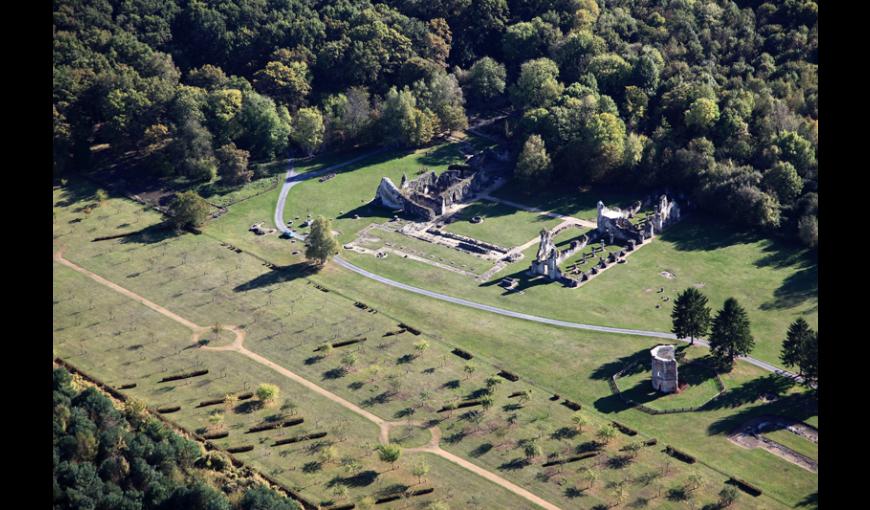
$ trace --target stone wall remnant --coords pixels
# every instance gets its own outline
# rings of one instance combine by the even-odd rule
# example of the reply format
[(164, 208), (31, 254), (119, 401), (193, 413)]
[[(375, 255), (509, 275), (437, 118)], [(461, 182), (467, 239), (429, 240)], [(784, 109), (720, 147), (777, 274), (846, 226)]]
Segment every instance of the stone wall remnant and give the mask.
[(467, 164), (452, 164), (442, 174), (437, 174), (433, 171), (424, 171), (417, 178), (410, 180), (403, 174), (401, 185), (397, 187), (389, 177), (382, 177), (373, 201), (393, 210), (401, 210), (412, 217), (421, 221), (431, 221), (445, 213), (451, 207), (468, 199), (494, 181), (497, 176), (505, 170), (503, 164), (486, 164), (490, 160), (497, 159), (490, 149), (470, 156)]

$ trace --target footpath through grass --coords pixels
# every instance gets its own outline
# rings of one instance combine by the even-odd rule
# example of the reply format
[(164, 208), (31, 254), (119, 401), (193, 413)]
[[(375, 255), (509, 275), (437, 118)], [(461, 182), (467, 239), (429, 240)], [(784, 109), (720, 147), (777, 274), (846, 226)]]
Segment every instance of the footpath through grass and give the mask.
[[(56, 244), (67, 246), (66, 257), (204, 326), (219, 322), (238, 325), (248, 331), (247, 347), (387, 419), (400, 419), (411, 411), (414, 419), (442, 418), (438, 406), (472, 396), (485, 388), (485, 379), (501, 368), (519, 374), (520, 383), (503, 383), (496, 390), (493, 408), (482, 415), (456, 412), (442, 422), (445, 431), (456, 438), (445, 447), (563, 506), (575, 505), (581, 475), (570, 468), (555, 474), (538, 459), (527, 467), (516, 463), (520, 441), (539, 436), (543, 454), (564, 454), (589, 440), (592, 432), (574, 439), (556, 431), (570, 425), (570, 410), (546, 397), (555, 392), (582, 404), (592, 431), (611, 420), (605, 373), (622, 365), (621, 359), (652, 347), (648, 339), (610, 335), (587, 335), (504, 318), (421, 299), (363, 279), (332, 266), (306, 279), (302, 267), (271, 272), (252, 257), (227, 250), (207, 236), (171, 236), (153, 228), (158, 215), (138, 212), (137, 204), (115, 200), (83, 219), (66, 193), (58, 190), (55, 223)], [(182, 405), (179, 418), (193, 401), (219, 397), (234, 388), (279, 380), (283, 394), (302, 401), (301, 393), (275, 374), (235, 354), (189, 349), (190, 336), (182, 332), (165, 351), (138, 353), (146, 325), (142, 321), (138, 331), (121, 331), (129, 325), (124, 310), (109, 305), (102, 314), (119, 313), (91, 324), (87, 286), (72, 283), (68, 296), (56, 304), (55, 328), (69, 328), (67, 321), (83, 320), (77, 327), (104, 328), (107, 343), (59, 353), (76, 354), (99, 376), (105, 366), (129, 377), (139, 376), (150, 402)], [(711, 428), (718, 419), (741, 419), (751, 407), (753, 391), (746, 390), (747, 400), (686, 420), (664, 421), (664, 432), (645, 415), (635, 418), (627, 411), (616, 418), (640, 431), (642, 437), (669, 441), (712, 463), (722, 457), (721, 469), (750, 476), (746, 457)], [(302, 445), (287, 458), (301, 459), (290, 467), (263, 444), (249, 453), (251, 461), (275, 470), (290, 483), (301, 484), (327, 499), (330, 480), (348, 477), (333, 463), (316, 466), (318, 452)], [(434, 461), (431, 482), (455, 495), (451, 503), (463, 508), (524, 508), (528, 505), (459, 469), (437, 474)], [(794, 475), (780, 458), (752, 459), (757, 467), (770, 473), (762, 486), (776, 498), (788, 502), (805, 497), (815, 486), (815, 476)], [(658, 449), (645, 449), (633, 462), (599, 466), (602, 481), (630, 481), (630, 501), (651, 497), (654, 489), (635, 482), (636, 471), (659, 471), (668, 458)], [(661, 483), (680, 485), (694, 472), (705, 480), (696, 495), (701, 502), (712, 502), (726, 477), (702, 464), (691, 466), (673, 465)], [(151, 382), (156, 371), (179, 369), (207, 365), (218, 380), (210, 391), (196, 380), (168, 392)], [(313, 349), (325, 343), (362, 337), (369, 341), (320, 360)], [(316, 395), (298, 408), (311, 414), (314, 426), (338, 427), (332, 411), (319, 412)], [(354, 445), (373, 445), (375, 434), (367, 441), (335, 429), (340, 456), (354, 454)], [(91, 242), (92, 237), (128, 231), (127, 221), (138, 216), (145, 233), (112, 241)], [(448, 351), (457, 345), (474, 353), (477, 370), (469, 376), (464, 370), (465, 362)], [(83, 330), (56, 331), (58, 349), (73, 349)], [(590, 504), (610, 503), (610, 491), (603, 482), (584, 494)], [(619, 437), (604, 449), (603, 462), (617, 456), (630, 439)], [(389, 484), (412, 484), (409, 463), (385, 481)], [(532, 389), (532, 399), (515, 409), (509, 395), (513, 390)], [(388, 335), (403, 321), (424, 331), (420, 338), (407, 333)], [(383, 472), (370, 450), (362, 471)], [(759, 375), (751, 370), (730, 383), (738, 389)], [(430, 348), (420, 355), (414, 344), (421, 338), (429, 340)], [(685, 503), (657, 500), (659, 508), (681, 508)], [(360, 300), (379, 311), (371, 314), (352, 305)], [(207, 415), (195, 414), (186, 423), (205, 425)], [(351, 491), (354, 498), (375, 489), (367, 485)], [(764, 507), (777, 508), (776, 500), (763, 496)], [(65, 311), (59, 306), (66, 302), (82, 308)], [(330, 293), (317, 289), (309, 280), (320, 282)], [(354, 352), (356, 361), (345, 360), (344, 352)], [(241, 415), (263, 420), (271, 414)], [(348, 422), (347, 430), (368, 429)], [(511, 425), (510, 414), (517, 414), (516, 425)], [(87, 189), (75, 191), (86, 200)], [(171, 331), (154, 321), (155, 329)], [(130, 340), (112, 339), (126, 334)]]

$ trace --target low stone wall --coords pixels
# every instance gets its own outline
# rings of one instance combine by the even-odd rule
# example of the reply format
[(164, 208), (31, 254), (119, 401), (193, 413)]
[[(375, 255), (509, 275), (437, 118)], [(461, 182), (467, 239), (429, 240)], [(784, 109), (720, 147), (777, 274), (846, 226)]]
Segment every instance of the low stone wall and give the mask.
[(443, 230), (434, 227), (427, 230), (428, 233), (451, 239), (484, 248), (491, 251), (496, 251), (502, 253), (507, 253), (509, 250), (500, 246), (484, 241), (475, 239), (470, 237)]

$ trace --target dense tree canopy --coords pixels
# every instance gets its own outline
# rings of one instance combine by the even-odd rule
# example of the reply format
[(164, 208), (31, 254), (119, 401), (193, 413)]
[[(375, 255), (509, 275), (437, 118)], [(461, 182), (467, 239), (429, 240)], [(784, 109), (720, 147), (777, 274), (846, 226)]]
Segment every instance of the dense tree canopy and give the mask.
[(173, 432), (155, 418), (148, 415), (137, 401), (130, 401), (123, 410), (117, 409), (108, 398), (93, 387), (81, 389), (74, 385), (71, 374), (61, 367), (53, 372), (53, 420), (54, 480), (53, 501), (56, 508), (80, 509), (159, 510), (183, 509), (222, 510), (296, 510), (300, 508), (296, 503), (263, 486), (248, 483), (251, 488), (245, 489), (238, 478), (233, 479), (232, 486), (245, 493), (231, 499), (240, 502), (232, 505), (230, 497), (218, 488), (222, 470), (229, 468), (229, 463), (205, 462), (214, 452), (207, 454), (202, 446)]
[(647, 190), (666, 188), (683, 193), (698, 207), (747, 226), (777, 232), (815, 247), (818, 239), (817, 207), (812, 206), (818, 182), (818, 56), (817, 1), (809, 0), (775, 2), (723, 0), (473, 0), (249, 0), (206, 2), (179, 0), (66, 0), (54, 3), (54, 172), (89, 170), (94, 163), (91, 147), (102, 144), (117, 158), (138, 150), (145, 162), (134, 170), (198, 181), (214, 179), (219, 165), (215, 150), (231, 143), (257, 161), (288, 156), (288, 150), (309, 151), (313, 144), (291, 140), (291, 124), (301, 108), (317, 108), (323, 117), (323, 143), (331, 147), (344, 143), (422, 145), (444, 130), (465, 127), (468, 108), (484, 110), (509, 98), (522, 115), (521, 129), (510, 129), (517, 150), (533, 133), (542, 137), (551, 155), (554, 175), (584, 183), (609, 182)]

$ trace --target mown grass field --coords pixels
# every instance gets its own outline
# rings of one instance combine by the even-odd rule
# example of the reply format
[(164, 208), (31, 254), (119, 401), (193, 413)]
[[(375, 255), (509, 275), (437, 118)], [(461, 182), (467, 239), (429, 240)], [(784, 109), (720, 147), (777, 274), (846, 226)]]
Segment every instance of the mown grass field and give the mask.
[[(480, 417), (457, 411), (440, 423), (449, 441), (442, 446), (566, 508), (613, 501), (608, 482), (628, 481), (629, 502), (652, 496), (655, 489), (637, 481), (637, 473), (661, 470), (668, 458), (659, 448), (644, 448), (632, 462), (610, 464), (630, 438), (619, 436), (605, 448), (599, 483), (588, 490), (572, 490), (585, 485), (573, 465), (554, 475), (540, 465), (544, 458), (517, 469), (518, 441), (538, 436), (544, 454), (563, 454), (590, 440), (592, 431), (614, 418), (641, 431), (639, 437), (671, 442), (706, 462), (690, 466), (673, 462), (660, 482), (667, 489), (699, 472), (705, 482), (695, 494), (698, 502), (712, 502), (726, 476), (705, 464), (758, 482), (771, 497), (740, 501), (738, 508), (776, 508), (794, 505), (813, 491), (817, 478), (764, 452), (742, 452), (723, 437), (725, 425), (771, 408), (754, 400), (759, 372), (741, 363), (725, 384), (738, 393), (727, 406), (688, 418), (665, 417), (662, 421), (617, 406), (610, 397), (605, 376), (633, 355), (643, 355), (653, 344), (647, 339), (614, 335), (596, 336), (498, 317), (427, 300), (370, 282), (331, 265), (307, 279), (301, 265), (271, 272), (255, 258), (226, 249), (208, 234), (174, 236), (153, 228), (160, 218), (130, 202), (113, 199), (86, 217), (75, 209), (94, 192), (83, 187), (56, 193), (55, 246), (65, 246), (65, 257), (204, 326), (216, 323), (241, 325), (248, 332), (246, 347), (387, 419), (442, 417), (437, 408), (481, 391), (486, 378), (503, 368), (521, 376), (519, 383), (504, 382), (496, 387), (493, 407)], [(143, 397), (155, 406), (170, 403), (184, 406), (176, 415), (189, 426), (204, 426), (205, 414), (187, 416), (188, 405), (262, 382), (277, 382), (302, 414), (310, 412), (314, 425), (337, 426), (344, 411), (305, 392), (238, 354), (189, 349), (190, 334), (159, 317), (128, 320), (138, 312), (111, 302), (98, 306), (109, 319), (102, 320), (86, 297), (100, 295), (84, 277), (56, 265), (56, 286), (65, 285), (55, 306), (55, 348), (61, 356), (73, 354), (73, 362), (114, 384), (138, 376)], [(431, 483), (453, 494), (450, 505), (461, 508), (526, 508), (528, 504), (453, 466), (432, 459)], [(268, 472), (272, 468), (289, 484), (301, 484), (320, 498), (330, 498), (328, 483), (337, 476), (348, 477), (336, 465), (305, 470), (314, 457), (290, 461), (258, 443), (249, 459)], [(192, 366), (208, 366), (219, 382), (181, 384), (169, 391), (151, 382), (158, 370), (187, 370)], [(570, 410), (547, 397), (555, 392), (582, 404), (589, 425), (579, 437), (556, 432), (570, 424)], [(342, 359), (346, 347), (321, 360), (313, 350), (324, 343), (361, 337), (369, 340), (352, 348), (357, 361), (349, 364)], [(376, 433), (349, 435), (337, 447), (354, 455), (353, 445), (375, 445)], [(464, 361), (448, 352), (456, 345), (474, 353), (475, 372), (466, 374)], [(393, 472), (384, 484), (413, 483), (407, 464)], [(505, 408), (517, 402), (507, 395), (521, 389), (532, 389), (532, 398), (519, 408)], [(402, 321), (424, 331), (419, 338), (408, 333), (386, 336)], [(140, 230), (145, 232), (121, 239), (92, 242), (93, 237)], [(368, 452), (365, 469), (385, 471), (369, 450), (359, 449), (360, 456)], [(686, 503), (657, 498), (654, 505), (660, 508), (683, 508)], [(225, 418), (228, 428), (252, 417), (242, 413)], [(371, 430), (367, 422), (357, 427), (350, 414), (346, 431)], [(430, 348), (419, 354), (413, 345), (422, 338), (430, 342)], [(359, 300), (379, 310), (370, 314), (352, 305)], [(368, 486), (351, 489), (352, 498), (373, 490)], [(796, 393), (783, 399), (793, 403), (804, 397)], [(308, 282), (317, 281), (331, 292), (320, 291)], [(130, 349), (139, 343), (153, 350)], [(257, 424), (269, 414), (255, 414)], [(75, 343), (87, 334), (84, 346)]]
[(546, 190), (530, 190), (524, 186), (513, 182), (509, 182), (491, 194), (495, 197), (518, 203), (545, 211), (549, 211), (595, 222), (597, 218), (597, 201), (603, 201), (606, 206), (611, 207), (627, 208), (642, 197), (624, 193), (611, 189), (586, 189), (576, 188), (567, 193), (563, 190), (554, 191)]
[[(461, 508), (534, 508), (524, 500), (456, 466), (426, 454), (405, 454), (395, 470), (381, 463), (374, 452), (378, 433), (377, 426), (236, 353), (213, 352), (194, 347), (189, 329), (57, 263), (54, 267), (54, 353), (112, 385), (136, 383), (136, 387), (125, 392), (144, 400), (153, 408), (180, 405), (182, 410), (165, 416), (194, 431), (209, 426), (208, 415), (216, 409), (224, 414), (223, 428), (230, 436), (215, 441), (226, 448), (253, 444), (254, 450), (236, 455), (315, 501), (333, 502), (332, 488), (337, 481), (349, 486), (351, 500), (370, 494), (383, 495), (398, 488), (420, 483), (410, 472), (412, 465), (425, 458), (432, 470), (421, 486), (435, 486), (436, 492), (414, 502), (420, 509), (429, 501), (444, 499)], [(139, 214), (137, 205), (120, 201), (74, 225), (72, 230), (56, 229), (56, 246), (64, 246), (69, 259), (108, 276), (158, 302), (165, 303), (201, 325), (241, 323), (253, 338), (262, 332), (252, 321), (235, 322), (246, 314), (251, 318), (259, 317), (239, 301), (230, 300), (216, 287), (207, 291), (215, 300), (201, 300), (196, 291), (215, 283), (200, 269), (217, 266), (222, 251), (245, 260), (223, 284), (228, 294), (249, 272), (262, 274), (265, 270), (252, 257), (235, 255), (208, 238), (188, 235), (163, 239), (152, 267), (145, 254), (149, 246), (109, 241), (111, 247), (90, 242), (91, 237), (118, 230), (116, 220)], [(222, 405), (197, 409), (198, 402), (251, 391), (261, 382), (278, 385), (281, 397), (274, 408), (261, 408), (241, 402), (232, 410)], [(339, 456), (357, 459), (362, 468), (351, 474), (338, 462), (318, 466), (318, 452), (328, 444), (309, 442), (272, 448), (273, 441), (315, 431), (328, 431), (327, 442), (336, 448)], [(329, 300), (316, 301), (325, 294), (301, 282), (286, 294), (310, 293), (311, 308), (294, 308), (317, 323), (315, 310), (330, 312)], [(304, 425), (246, 435), (246, 429), (286, 414), (305, 418)], [(168, 383), (158, 383), (164, 376), (208, 368), (207, 376)], [(313, 343), (337, 338), (324, 332), (327, 327), (338, 335), (348, 330), (332, 322), (314, 333)], [(188, 292), (179, 293), (167, 284), (158, 284), (164, 275), (181, 281)], [(59, 210), (58, 225), (66, 224), (77, 215), (71, 210)], [(159, 262), (175, 260), (172, 256), (189, 257), (188, 262), (162, 267)], [(302, 333), (281, 333), (286, 339), (298, 339)], [(199, 258), (218, 253), (218, 258), (207, 262)], [(293, 304), (281, 308), (281, 314), (292, 313)], [(159, 219), (155, 213), (141, 212), (149, 220)], [(472, 501), (477, 494), (488, 495), (481, 503)], [(357, 309), (339, 298), (348, 311)], [(227, 313), (239, 306), (240, 315)], [(403, 503), (385, 505), (397, 509)]]
[(671, 327), (670, 311), (676, 294), (690, 286), (697, 286), (707, 296), (714, 315), (727, 297), (735, 297), (748, 312), (756, 345), (752, 356), (780, 366), (779, 352), (789, 324), (798, 317), (803, 317), (815, 328), (818, 322), (817, 269), (815, 261), (802, 250), (787, 246), (773, 240), (747, 236), (707, 218), (696, 217), (685, 219), (632, 254), (626, 263), (608, 270), (579, 289), (570, 289), (538, 279), (524, 286), (523, 293), (506, 293), (494, 284), (506, 276), (523, 277), (537, 246), (527, 249), (522, 260), (505, 268), (490, 281), (480, 284), (432, 267), (425, 267), (412, 261), (362, 258), (349, 253), (346, 258), (366, 269), (406, 283), (483, 303), (551, 318), (593, 324), (662, 331), (669, 331)]
[[(779, 350), (788, 325), (802, 315), (814, 328), (817, 324), (817, 269), (815, 260), (803, 250), (777, 241), (747, 234), (707, 217), (688, 217), (630, 256), (628, 263), (612, 269), (579, 289), (571, 290), (541, 282), (527, 286), (522, 293), (505, 294), (495, 283), (505, 276), (522, 276), (536, 248), (530, 248), (520, 262), (510, 265), (482, 285), (466, 277), (416, 262), (389, 257), (385, 259), (348, 255), (364, 268), (417, 286), (515, 310), (558, 319), (613, 326), (666, 331), (670, 329), (670, 308), (676, 294), (689, 286), (699, 287), (708, 297), (715, 313), (727, 297), (735, 297), (748, 311), (757, 345), (752, 356), (779, 366)], [(333, 223), (342, 244), (354, 238), (358, 231), (370, 223), (386, 221), (391, 213), (373, 208), (350, 212), (371, 200), (382, 175), (398, 181), (404, 171), (412, 178), (412, 170), (426, 168), (441, 172), (460, 157), (456, 143), (433, 147), (399, 157), (384, 153), (341, 169), (336, 177), (321, 184), (315, 179), (296, 186), (288, 195), (286, 219), (305, 218), (309, 212), (335, 218), (341, 211), (345, 215)], [(246, 230), (253, 222), (264, 221), (270, 226), (278, 189), (232, 206), (229, 212), (207, 228), (206, 232), (284, 266), (301, 261), (301, 244), (271, 236), (258, 237)], [(597, 197), (604, 197), (606, 203), (628, 207), (634, 199), (606, 189), (566, 194), (544, 193), (529, 195), (508, 185), (500, 190), (505, 197), (522, 201), (528, 205), (594, 220)], [(521, 244), (537, 235), (537, 215), (510, 208), (510, 215), (495, 215), (476, 225), (460, 221), (450, 225), (448, 229), (487, 240)], [(317, 168), (336, 162), (335, 156), (323, 156), (308, 163)], [(518, 224), (508, 219), (518, 215), (529, 216)]]
[(775, 430), (777, 431), (765, 432), (764, 436), (780, 444), (789, 448), (818, 462), (818, 445), (810, 441), (805, 438), (787, 430)]
[(483, 273), (493, 266), (495, 262), (459, 250), (417, 239), (391, 230), (379, 228), (372, 228), (367, 233), (367, 240), (356, 243), (362, 246), (374, 250), (387, 246), (459, 269), (477, 274)]
[[(518, 209), (504, 204), (488, 201), (478, 201), (472, 203), (453, 216), (454, 222), (446, 226), (444, 230), (489, 242), (508, 249), (521, 245), (537, 237), (542, 229), (551, 229), (561, 223), (560, 219)], [(477, 215), (483, 219), (482, 223), (473, 224), (469, 220)]]
[[(812, 494), (817, 489), (817, 476), (763, 451), (741, 449), (727, 439), (727, 434), (746, 420), (765, 414), (781, 414), (816, 424), (817, 403), (810, 394), (748, 364), (737, 363), (732, 373), (721, 375), (727, 391), (716, 404), (699, 412), (652, 416), (625, 407), (610, 391), (607, 379), (627, 364), (649, 359), (648, 350), (657, 344), (653, 339), (555, 328), (480, 312), (433, 300), (356, 277), (339, 267), (329, 266), (312, 279), (333, 287), (342, 285), (342, 292), (354, 299), (360, 299), (384, 312), (414, 318), (414, 325), (428, 335), (471, 352), (477, 357), (531, 380), (546, 395), (557, 393), (580, 403), (596, 412), (635, 428), (645, 435), (684, 450), (723, 472), (753, 480), (788, 506), (794, 506)], [(766, 402), (761, 398), (766, 393), (782, 394), (780, 401)], [(689, 349), (689, 358), (708, 353), (702, 347)]]

